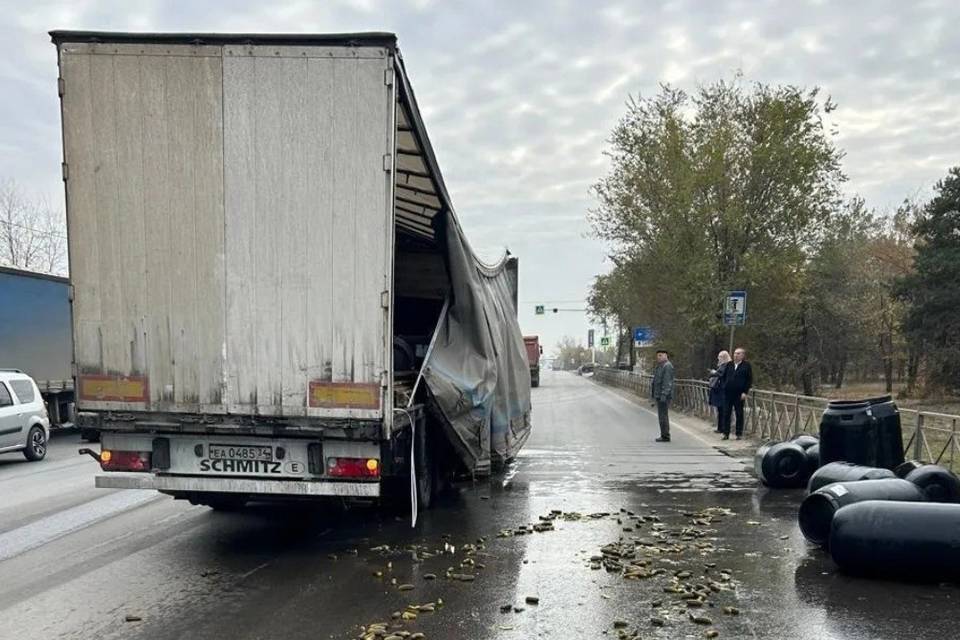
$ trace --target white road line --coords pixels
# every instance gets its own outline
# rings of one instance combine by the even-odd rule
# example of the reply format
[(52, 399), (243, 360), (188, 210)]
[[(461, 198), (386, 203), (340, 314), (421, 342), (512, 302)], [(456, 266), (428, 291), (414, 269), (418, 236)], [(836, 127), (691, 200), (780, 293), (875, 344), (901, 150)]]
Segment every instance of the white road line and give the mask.
[(265, 562), (244, 573), (239, 576), (238, 580), (243, 580), (249, 577), (258, 571), (269, 566), (270, 562)]
[(30, 550), (42, 546), (59, 538), (136, 507), (158, 499), (163, 496), (154, 492), (130, 490), (113, 493), (76, 506), (33, 522), (13, 530), (0, 534), (0, 561), (6, 560)]

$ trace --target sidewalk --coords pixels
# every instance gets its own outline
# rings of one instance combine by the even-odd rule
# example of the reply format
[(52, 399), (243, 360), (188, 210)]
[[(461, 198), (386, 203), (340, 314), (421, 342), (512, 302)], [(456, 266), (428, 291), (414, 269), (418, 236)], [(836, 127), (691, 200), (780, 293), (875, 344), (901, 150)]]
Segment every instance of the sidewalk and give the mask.
[[(722, 440), (722, 435), (715, 432), (716, 426), (714, 422), (707, 422), (701, 419), (688, 415), (679, 410), (670, 410), (670, 417), (671, 425), (676, 425), (688, 432), (697, 436), (701, 440), (713, 448), (730, 457), (739, 459), (752, 467), (754, 455), (761, 442), (745, 435), (741, 440), (736, 440), (734, 435), (730, 440)], [(599, 382), (593, 382), (636, 404), (655, 415), (657, 410), (650, 399), (640, 397), (624, 389)]]

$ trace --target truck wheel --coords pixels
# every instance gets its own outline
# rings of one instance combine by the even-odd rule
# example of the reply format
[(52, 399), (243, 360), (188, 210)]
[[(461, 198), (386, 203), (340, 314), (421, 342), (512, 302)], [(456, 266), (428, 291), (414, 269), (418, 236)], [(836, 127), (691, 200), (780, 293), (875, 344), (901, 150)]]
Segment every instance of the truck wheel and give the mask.
[(47, 450), (47, 440), (45, 431), (41, 427), (35, 426), (30, 429), (28, 434), (27, 445), (23, 452), (24, 457), (29, 461), (37, 461), (41, 460), (45, 457)]
[(217, 497), (203, 500), (203, 504), (205, 504), (215, 511), (228, 512), (237, 511), (245, 507), (247, 501), (243, 498), (231, 497)]
[(247, 504), (247, 499), (242, 496), (228, 494), (206, 493), (185, 494), (174, 495), (174, 499), (180, 499), (187, 498), (191, 505), (202, 506), (207, 506), (216, 511), (235, 511), (243, 508)]
[(531, 381), (531, 386), (535, 388), (540, 386), (539, 385), (539, 377), (533, 377)]
[(240, 498), (215, 498), (207, 502), (207, 506), (216, 511), (238, 511), (246, 506), (247, 506), (247, 501)]
[(80, 435), (82, 439), (88, 442), (93, 443), (100, 441), (100, 434), (97, 429), (81, 428)]

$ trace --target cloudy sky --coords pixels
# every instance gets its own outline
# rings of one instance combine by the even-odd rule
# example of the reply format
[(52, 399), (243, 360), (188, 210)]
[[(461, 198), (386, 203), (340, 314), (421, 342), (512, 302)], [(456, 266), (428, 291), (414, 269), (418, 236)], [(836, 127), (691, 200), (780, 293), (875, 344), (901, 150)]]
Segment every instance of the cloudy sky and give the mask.
[(62, 203), (60, 136), (55, 51), (46, 33), (52, 29), (147, 31), (301, 32), (396, 31), (453, 202), (475, 248), (492, 258), (507, 247), (521, 259), (521, 323), (526, 333), (538, 333), (552, 346), (564, 334), (584, 336), (588, 325), (584, 314), (573, 311), (537, 318), (532, 309), (538, 301), (563, 308), (579, 309), (593, 275), (609, 269), (602, 244), (590, 237), (584, 214), (594, 204), (588, 189), (605, 170), (604, 143), (630, 94), (651, 95), (663, 81), (688, 89), (742, 70), (747, 80), (822, 87), (840, 106), (831, 116), (844, 149), (848, 192), (862, 194), (870, 205), (886, 211), (907, 196), (924, 196), (949, 166), (960, 163), (960, 3), (955, 0), (842, 2), (789, 0), (633, 2), (471, 2), (420, 0), (384, 2), (374, 0), (235, 2), (176, 1), (122, 1), (0, 2), (0, 179), (15, 179), (24, 189)]

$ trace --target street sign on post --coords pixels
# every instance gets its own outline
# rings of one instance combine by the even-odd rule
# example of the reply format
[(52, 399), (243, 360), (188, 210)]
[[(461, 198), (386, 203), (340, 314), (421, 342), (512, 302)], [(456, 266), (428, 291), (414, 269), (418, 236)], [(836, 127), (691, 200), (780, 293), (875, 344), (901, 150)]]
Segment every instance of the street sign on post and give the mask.
[(543, 305), (536, 305), (535, 308), (535, 314), (538, 315), (544, 315), (545, 313), (545, 306)]
[(746, 310), (746, 291), (742, 290), (737, 290), (728, 292), (725, 298), (723, 313), (723, 321), (726, 326), (741, 326), (745, 324)]
[(725, 325), (730, 326), (730, 339), (729, 350), (732, 355), (734, 349), (735, 327), (745, 325), (746, 311), (746, 291), (742, 290), (728, 291), (725, 299), (723, 309), (723, 321)]
[(594, 338), (595, 334), (594, 329), (589, 329), (588, 332), (588, 348), (593, 348), (594, 346)]
[(635, 327), (633, 331), (633, 337), (635, 346), (642, 348), (652, 346), (654, 339), (654, 331), (649, 327), (642, 326), (640, 327)]
[(606, 336), (602, 336), (600, 342), (601, 347), (606, 347), (610, 345), (610, 338)]

